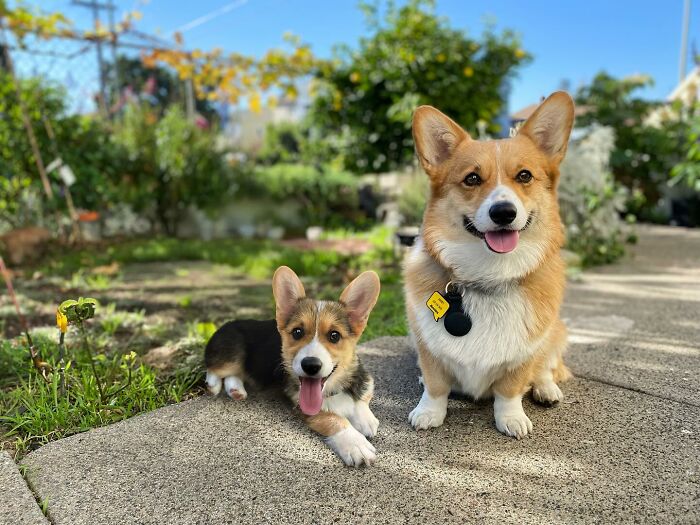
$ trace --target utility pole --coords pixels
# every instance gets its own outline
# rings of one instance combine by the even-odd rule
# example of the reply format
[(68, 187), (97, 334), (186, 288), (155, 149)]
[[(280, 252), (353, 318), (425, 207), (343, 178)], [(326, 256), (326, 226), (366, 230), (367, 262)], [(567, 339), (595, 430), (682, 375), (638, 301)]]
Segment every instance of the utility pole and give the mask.
[[(107, 107), (108, 101), (106, 86), (106, 72), (103, 55), (102, 45), (102, 41), (99, 37), (95, 42), (96, 48), (98, 66), (100, 94), (99, 97), (99, 107), (104, 117), (108, 115)], [(107, 3), (100, 3), (96, 0), (72, 0), (73, 5), (88, 8), (92, 10), (95, 29), (97, 29), (99, 23), (100, 11), (104, 10), (109, 12), (111, 24), (113, 23), (113, 12), (116, 8), (111, 0)], [(113, 42), (113, 52), (116, 53), (116, 46)], [(113, 32), (113, 26), (109, 29)]]
[(682, 82), (686, 78), (688, 47), (688, 38), (691, 4), (691, 0), (684, 0), (684, 8), (682, 24), (681, 49), (680, 50), (679, 77), (679, 82)]

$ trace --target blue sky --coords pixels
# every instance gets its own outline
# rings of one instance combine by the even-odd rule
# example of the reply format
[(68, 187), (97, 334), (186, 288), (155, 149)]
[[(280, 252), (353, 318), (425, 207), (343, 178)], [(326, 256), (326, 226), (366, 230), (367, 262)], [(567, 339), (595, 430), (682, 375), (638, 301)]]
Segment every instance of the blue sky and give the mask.
[[(618, 77), (644, 72), (654, 77), (656, 84), (644, 93), (651, 98), (664, 98), (677, 84), (683, 0), (591, 0), (581, 1), (529, 0), (525, 2), (501, 0), (478, 1), (437, 0), (437, 13), (449, 17), (451, 24), (475, 36), (480, 34), (488, 20), (494, 20), (497, 28), (512, 28), (521, 35), (524, 48), (535, 56), (533, 62), (520, 70), (510, 97), (510, 110), (516, 110), (560, 87), (562, 79), (568, 79), (572, 88), (590, 80), (598, 71), (605, 70)], [(364, 20), (355, 0), (239, 0), (233, 8), (210, 21), (184, 32), (186, 47), (221, 48), (260, 56), (268, 48), (282, 45), (282, 33), (290, 31), (302, 37), (318, 55), (329, 56), (335, 43), (355, 44), (365, 32)], [(201, 16), (231, 4), (231, 0), (151, 0), (144, 5), (141, 0), (114, 0), (121, 12), (136, 8), (144, 14), (138, 28), (148, 32), (159, 31), (165, 38), (174, 30)], [(88, 11), (71, 5), (69, 0), (43, 0), (35, 3), (47, 10), (62, 10), (81, 27), (90, 26), (91, 20)], [(696, 0), (691, 17), (689, 41), (700, 46), (700, 3)]]

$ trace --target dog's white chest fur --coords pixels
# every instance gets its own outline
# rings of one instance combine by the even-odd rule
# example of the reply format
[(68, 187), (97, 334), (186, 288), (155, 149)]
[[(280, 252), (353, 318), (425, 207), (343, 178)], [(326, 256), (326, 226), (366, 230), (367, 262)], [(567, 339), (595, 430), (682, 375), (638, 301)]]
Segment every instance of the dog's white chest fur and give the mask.
[(492, 384), (506, 369), (515, 367), (531, 356), (534, 349), (532, 342), (528, 341), (527, 326), (528, 305), (526, 298), (516, 286), (506, 292), (491, 294), (480, 291), (468, 291), (464, 294), (463, 303), (464, 310), (472, 319), (472, 327), (469, 333), (462, 337), (451, 336), (445, 329), (443, 320), (436, 322), (431, 311), (425, 304), (426, 298), (412, 297), (408, 304), (415, 314), (419, 339), (426, 345), (429, 351), (440, 358), (456, 378), (455, 390), (468, 394), (476, 398), (488, 395)]

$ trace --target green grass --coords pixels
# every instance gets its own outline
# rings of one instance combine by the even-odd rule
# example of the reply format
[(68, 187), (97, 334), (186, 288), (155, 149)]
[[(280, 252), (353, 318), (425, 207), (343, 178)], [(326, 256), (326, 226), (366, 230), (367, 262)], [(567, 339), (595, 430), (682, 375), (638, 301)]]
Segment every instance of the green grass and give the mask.
[[(182, 372), (166, 380), (159, 379), (154, 370), (143, 364), (130, 365), (128, 357), (118, 352), (111, 355), (99, 354), (95, 359), (98, 371), (108, 396), (104, 404), (100, 400), (98, 389), (86, 354), (82, 348), (68, 344), (69, 361), (66, 372), (67, 389), (62, 393), (58, 373), (54, 373), (48, 383), (36, 373), (26, 356), (26, 349), (22, 338), (0, 342), (0, 413), (0, 424), (5, 430), (5, 439), (10, 439), (19, 454), (56, 439), (131, 417), (137, 414), (185, 399), (202, 377), (197, 371)], [(56, 342), (36, 333), (33, 338), (36, 346), (42, 357), (50, 363), (54, 370), (58, 370), (58, 348)], [(131, 383), (127, 382), (128, 366), (131, 366)]]

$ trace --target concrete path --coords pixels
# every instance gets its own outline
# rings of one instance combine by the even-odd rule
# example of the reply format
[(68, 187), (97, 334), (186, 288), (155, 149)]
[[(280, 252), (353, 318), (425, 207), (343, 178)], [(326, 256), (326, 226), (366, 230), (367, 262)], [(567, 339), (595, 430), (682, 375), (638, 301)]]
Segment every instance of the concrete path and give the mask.
[(48, 522), (44, 516), (33, 495), (22, 476), (18, 467), (7, 452), (0, 451), (0, 525), (48, 525)]
[(551, 410), (525, 403), (535, 429), (532, 437), (518, 442), (500, 435), (493, 426), (491, 404), (451, 399), (447, 421), (440, 429), (417, 433), (408, 426), (407, 415), (420, 396), (415, 359), (404, 338), (383, 338), (370, 342), (361, 351), (376, 379), (377, 393), (373, 407), (382, 424), (374, 442), (379, 454), (378, 464), (368, 469), (348, 469), (271, 393), (255, 393), (244, 403), (203, 397), (46, 445), (25, 458), (26, 477), (40, 500), (48, 500), (49, 518), (53, 524), (200, 523), (462, 523), (480, 520), (490, 523), (700, 523), (700, 350), (697, 326), (700, 315), (700, 232), (666, 228), (644, 228), (632, 258), (619, 265), (586, 274), (569, 288), (564, 313), (571, 328), (571, 349), (568, 359), (577, 377), (564, 386), (565, 402)]

